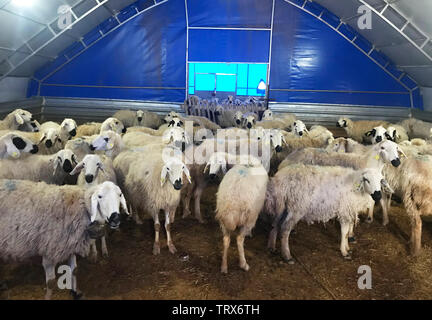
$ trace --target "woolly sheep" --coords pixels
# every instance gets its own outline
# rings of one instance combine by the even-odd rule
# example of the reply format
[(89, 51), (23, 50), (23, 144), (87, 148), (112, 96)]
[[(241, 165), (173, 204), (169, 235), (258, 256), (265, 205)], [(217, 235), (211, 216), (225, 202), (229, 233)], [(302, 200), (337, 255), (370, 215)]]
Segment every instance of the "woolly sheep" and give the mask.
[(1, 240), (0, 257), (6, 261), (24, 261), (36, 256), (41, 256), (45, 274), (47, 288), (45, 298), (50, 300), (55, 283), (55, 266), (67, 260), (72, 272), (72, 294), (75, 299), (81, 296), (78, 290), (76, 277), (77, 271), (76, 255), (87, 256), (89, 249), (89, 243), (90, 237), (97, 237), (106, 222), (113, 229), (119, 228), (120, 223), (119, 214), (121, 205), (127, 214), (126, 202), (119, 188), (111, 182), (106, 182), (100, 185), (85, 190), (76, 186), (67, 186), (59, 187), (36, 182), (12, 180), (0, 180), (0, 202), (2, 206), (0, 213), (0, 234)]
[(33, 117), (31, 113), (25, 110), (21, 109), (16, 109), (10, 113), (2, 120), (0, 120), (0, 130), (18, 130), (20, 126), (26, 123), (31, 123), (29, 122), (33, 121)]
[[(327, 152), (322, 149), (316, 149), (310, 148), (296, 151), (289, 155), (280, 165), (278, 169), (280, 170), (289, 165), (295, 163), (302, 163), (311, 165), (332, 166), (336, 166), (349, 167), (357, 170), (361, 169), (372, 168), (382, 171), (384, 166), (388, 163), (397, 168), (400, 164), (399, 153), (403, 152), (396, 143), (386, 140), (385, 140), (371, 148), (368, 152), (362, 155), (354, 154), (344, 154), (333, 152)], [(381, 200), (381, 205), (383, 209), (383, 224), (385, 225), (388, 219), (388, 215), (386, 205), (384, 200)], [(373, 219), (373, 205), (369, 210), (367, 221), (372, 223)]]
[(242, 116), (242, 127), (246, 129), (251, 129), (255, 127), (258, 117), (256, 113), (250, 112), (246, 113), (245, 112)]
[(77, 131), (76, 137), (90, 136), (93, 135), (98, 134), (100, 131), (102, 123), (94, 122), (90, 122), (78, 126)]
[(405, 128), (399, 125), (392, 125), (387, 128), (386, 134), (385, 134), (387, 139), (393, 141), (397, 143), (401, 143), (401, 142), (409, 140), (409, 138)]
[(189, 144), (190, 140), (184, 129), (179, 127), (175, 127), (169, 129), (164, 132), (163, 136), (155, 136), (141, 132), (130, 132), (126, 133), (123, 137), (123, 141), (127, 147), (143, 146), (148, 144), (163, 143), (167, 144), (171, 143), (176, 146), (184, 150), (187, 144)]
[(38, 146), (31, 141), (19, 135), (12, 133), (7, 134), (7, 135), (0, 137), (0, 159), (2, 159), (10, 157), (16, 159), (20, 157), (21, 153), (30, 153), (34, 154), (38, 152)]
[(122, 122), (115, 118), (112, 117), (107, 119), (102, 123), (93, 122), (78, 126), (76, 137), (90, 136), (107, 131), (113, 131), (119, 134), (125, 133), (126, 129)]
[[(71, 175), (79, 174), (77, 181), (77, 185), (87, 189), (91, 187), (96, 186), (106, 181), (110, 181), (117, 185), (117, 181), (112, 161), (111, 159), (105, 156), (91, 155), (86, 155), (75, 167), (70, 174)], [(91, 239), (90, 258), (93, 262), (97, 262), (97, 255), (96, 240)], [(101, 248), (103, 256), (108, 257), (108, 251), (106, 243), (106, 236), (101, 236)]]
[(223, 128), (236, 127), (240, 127), (241, 125), (242, 116), (242, 112), (237, 110), (230, 109), (226, 109), (222, 106), (218, 106), (215, 112), (216, 122), (219, 126)]
[(398, 123), (400, 125), (405, 129), (410, 139), (416, 138), (427, 139), (425, 140), (430, 139), (432, 130), (432, 123), (413, 118), (409, 118), (402, 121)]
[(341, 117), (336, 124), (338, 128), (339, 127), (343, 128), (348, 136), (356, 141), (361, 143), (366, 140), (367, 141), (369, 140), (364, 134), (369, 131), (371, 131), (374, 127), (381, 126), (385, 127), (389, 125), (386, 121), (369, 121), (365, 120), (359, 121), (353, 121), (350, 119), (345, 117)]
[(100, 152), (111, 158), (111, 159), (115, 159), (119, 154), (127, 149), (127, 148), (122, 139), (120, 135), (112, 131), (106, 131), (96, 136), (92, 141), (90, 145), (90, 149), (96, 152)]
[[(374, 144), (378, 143), (382, 141), (388, 137), (386, 135), (387, 131), (383, 126), (378, 126), (365, 133), (365, 137), (369, 137), (371, 143)], [(387, 139), (392, 141), (394, 141), (391, 139)]]
[(36, 120), (33, 119), (33, 120), (29, 122), (25, 122), (25, 123), (19, 126), (17, 130), (21, 131), (30, 132), (39, 132), (41, 127), (40, 123)]
[(348, 236), (352, 234), (354, 226), (357, 221), (357, 213), (371, 206), (373, 202), (371, 196), (375, 199), (381, 198), (381, 187), (387, 185), (380, 171), (376, 169), (354, 170), (350, 168), (309, 166), (298, 164), (292, 166), (288, 166), (279, 171), (270, 180), (266, 194), (265, 211), (272, 219), (272, 230), (269, 236), (268, 247), (274, 251), (279, 227), (281, 231), (281, 245), (283, 258), (290, 263), (294, 263), (289, 248), (289, 236), (291, 231), (300, 220), (305, 221), (310, 224), (316, 222), (326, 222), (336, 217), (339, 221), (341, 226), (341, 239), (340, 250), (344, 259), (352, 259), (349, 253)]
[(43, 181), (50, 184), (63, 184), (64, 180), (73, 169), (77, 162), (74, 154), (69, 150), (62, 150), (53, 155), (35, 155), (21, 159), (13, 160), (6, 159), (0, 160), (0, 179), (15, 179), (37, 181)]
[[(121, 187), (125, 194), (126, 198), (131, 205), (134, 212), (144, 212), (150, 214), (154, 220), (155, 234), (155, 239), (153, 249), (153, 254), (157, 256), (160, 252), (159, 231), (160, 231), (159, 212), (164, 210), (165, 218), (165, 226), (169, 251), (174, 254), (176, 250), (171, 237), (171, 224), (174, 222), (175, 212), (180, 201), (180, 191), (184, 183), (183, 174), (185, 174), (190, 183), (190, 174), (186, 165), (178, 157), (173, 156), (166, 159), (163, 155), (163, 150), (169, 148), (165, 145), (155, 145), (141, 148), (139, 152), (135, 151), (125, 151), (115, 158), (114, 163), (114, 167)], [(172, 148), (173, 152), (182, 154), (180, 150)]]
[(70, 140), (65, 144), (65, 149), (71, 150), (75, 155), (77, 160), (77, 161), (81, 161), (87, 154), (92, 154), (93, 152), (90, 148), (91, 142), (88, 141), (82, 138), (78, 138)]
[(293, 123), (292, 132), (297, 136), (298, 136), (302, 137), (303, 135), (308, 133), (307, 127), (306, 126), (303, 121), (299, 120), (297, 120)]
[(229, 170), (222, 180), (217, 192), (216, 199), (217, 206), (216, 211), (216, 219), (219, 223), (223, 234), (223, 253), (221, 269), (221, 273), (228, 273), (227, 257), (231, 234), (238, 228), (237, 243), (240, 263), (239, 267), (248, 272), (249, 266), (246, 261), (244, 251), (244, 237), (250, 235), (255, 225), (260, 212), (264, 204), (268, 180), (268, 176), (266, 171), (262, 165), (252, 166), (236, 165)]
[(365, 146), (350, 138), (345, 138), (341, 137), (336, 139), (335, 139), (330, 143), (329, 144), (326, 149), (328, 151), (341, 152), (345, 152), (363, 154), (369, 151), (370, 147), (371, 146)]
[(162, 121), (158, 114), (144, 110), (139, 110), (135, 111), (131, 110), (119, 110), (112, 116), (121, 121), (127, 129), (128, 128), (134, 126), (141, 126), (156, 129), (162, 124)]

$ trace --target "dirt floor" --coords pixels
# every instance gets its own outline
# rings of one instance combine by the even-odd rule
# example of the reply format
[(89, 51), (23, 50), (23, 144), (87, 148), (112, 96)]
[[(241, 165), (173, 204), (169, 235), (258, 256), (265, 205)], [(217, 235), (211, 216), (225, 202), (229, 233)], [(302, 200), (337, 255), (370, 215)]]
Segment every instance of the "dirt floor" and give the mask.
[[(335, 222), (311, 225), (300, 223), (291, 239), (291, 248), (297, 262), (292, 266), (282, 261), (280, 253), (272, 254), (266, 250), (267, 226), (262, 222), (258, 223), (252, 237), (246, 240), (246, 257), (251, 268), (249, 272), (239, 270), (236, 245), (233, 240), (229, 256), (229, 275), (222, 275), (219, 271), (221, 259), (222, 237), (214, 216), (216, 186), (209, 186), (202, 203), (206, 224), (200, 224), (192, 218), (182, 219), (178, 214), (174, 224), (173, 233), (178, 252), (175, 256), (169, 253), (167, 247), (163, 245), (159, 256), (152, 256), (153, 227), (149, 219), (139, 226), (130, 221), (123, 223), (120, 230), (110, 233), (108, 243), (110, 257), (94, 264), (83, 258), (78, 260), (78, 282), (87, 299), (432, 299), (432, 222), (425, 221), (423, 227), (423, 253), (417, 258), (409, 257), (408, 247), (409, 222), (404, 210), (394, 202), (390, 215), (390, 225), (382, 227), (380, 208), (376, 209), (375, 220), (371, 225), (362, 221), (356, 229), (357, 244), (352, 245), (353, 261), (347, 261), (342, 258), (339, 249), (339, 224)], [(6, 280), (9, 289), (1, 293), (4, 299), (44, 299), (44, 272), (37, 258), (32, 264), (2, 265), (0, 269), (0, 279)], [(360, 265), (369, 265), (372, 270), (372, 290), (359, 290), (357, 284), (357, 270)], [(58, 290), (54, 295), (53, 299), (71, 299), (67, 292)]]

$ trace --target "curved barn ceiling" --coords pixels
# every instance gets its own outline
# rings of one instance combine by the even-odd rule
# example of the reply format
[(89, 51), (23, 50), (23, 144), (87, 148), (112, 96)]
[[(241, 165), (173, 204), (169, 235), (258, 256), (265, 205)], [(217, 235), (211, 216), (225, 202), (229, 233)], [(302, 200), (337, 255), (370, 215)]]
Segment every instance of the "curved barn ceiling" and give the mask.
[[(31, 77), (35, 71), (47, 63), (52, 61), (67, 48), (77, 42), (81, 43), (85, 46), (82, 38), (96, 28), (102, 33), (104, 23), (108, 20), (112, 23), (120, 23), (119, 16), (120, 11), (135, 1), (137, 10), (142, 10), (164, 0), (50, 0), (0, 0), (0, 79), (8, 76)], [(432, 87), (432, 20), (430, 16), (432, 12), (432, 0), (314, 0), (319, 4), (341, 18), (342, 22), (348, 24), (374, 45), (374, 49), (380, 51), (392, 60), (397, 67), (408, 74), (421, 86)], [(59, 23), (59, 8), (65, 5), (71, 7), (71, 28), (62, 29)], [(369, 10), (372, 18), (372, 24), (370, 29), (363, 29), (359, 28), (358, 22), (363, 13), (358, 13), (361, 6)], [(307, 0), (290, 1), (302, 5), (313, 1)]]

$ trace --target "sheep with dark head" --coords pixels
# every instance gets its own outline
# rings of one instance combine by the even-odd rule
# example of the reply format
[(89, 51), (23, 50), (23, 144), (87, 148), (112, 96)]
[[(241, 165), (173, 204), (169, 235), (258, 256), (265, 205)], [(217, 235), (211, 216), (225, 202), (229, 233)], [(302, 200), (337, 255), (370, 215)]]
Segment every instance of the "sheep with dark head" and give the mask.
[(38, 152), (38, 146), (28, 139), (21, 136), (13, 133), (9, 133), (4, 136), (0, 137), (0, 159), (8, 158), (8, 157), (16, 159), (20, 157), (21, 153), (30, 153), (34, 154)]

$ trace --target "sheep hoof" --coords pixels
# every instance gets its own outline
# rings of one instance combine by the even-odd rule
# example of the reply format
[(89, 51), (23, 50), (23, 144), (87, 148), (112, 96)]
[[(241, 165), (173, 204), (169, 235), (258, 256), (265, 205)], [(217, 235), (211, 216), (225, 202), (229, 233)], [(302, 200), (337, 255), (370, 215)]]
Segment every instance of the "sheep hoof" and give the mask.
[(155, 243), (153, 247), (153, 255), (159, 255), (160, 253), (160, 247), (159, 243)]
[(73, 299), (76, 300), (81, 300), (83, 296), (82, 292), (77, 292), (73, 290), (71, 290), (70, 293)]
[(103, 252), (102, 254), (104, 258), (108, 258), (109, 257), (108, 252)]
[(368, 223), (372, 223), (373, 221), (374, 220), (370, 217), (367, 217), (366, 222)]
[(226, 267), (221, 267), (221, 273), (226, 274), (228, 273), (228, 268)]
[(170, 253), (174, 254), (178, 251), (177, 250), (173, 243), (168, 243), (168, 248), (170, 252)]
[(291, 265), (293, 265), (295, 262), (293, 258), (291, 257), (284, 257), (285, 262)]
[(240, 265), (240, 268), (244, 270), (244, 271), (248, 271), (250, 268), (248, 264), (246, 262), (244, 265)]
[(353, 237), (348, 237), (348, 242), (351, 243), (355, 243), (353, 244), (357, 243), (356, 239), (353, 235)]
[(201, 224), (205, 224), (205, 221), (201, 218), (197, 218), (198, 222)]
[(345, 254), (347, 255), (343, 256), (344, 259), (348, 261), (351, 261), (352, 260), (352, 256), (349, 254)]
[(383, 222), (383, 226), (384, 226), (388, 225), (389, 221), (388, 220), (384, 220)]
[(89, 257), (89, 261), (92, 263), (97, 263), (97, 255), (93, 254)]
[(190, 210), (185, 209), (184, 208), (182, 217), (183, 219), (188, 217), (188, 215), (189, 217), (191, 213)]

